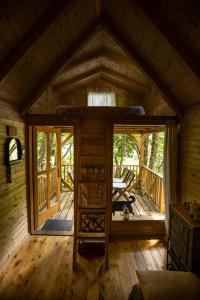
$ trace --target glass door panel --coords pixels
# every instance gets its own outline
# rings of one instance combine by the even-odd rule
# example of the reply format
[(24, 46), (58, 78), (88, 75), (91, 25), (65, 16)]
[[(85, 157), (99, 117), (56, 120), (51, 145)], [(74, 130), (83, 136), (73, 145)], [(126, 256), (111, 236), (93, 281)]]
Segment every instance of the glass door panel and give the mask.
[(59, 130), (47, 127), (35, 127), (34, 130), (34, 167), (35, 165), (34, 178), (35, 185), (34, 192), (34, 198), (35, 220), (35, 228), (37, 228), (44, 223), (47, 219), (52, 217), (55, 213), (59, 211), (60, 207), (60, 158), (59, 154), (60, 144), (60, 132)]

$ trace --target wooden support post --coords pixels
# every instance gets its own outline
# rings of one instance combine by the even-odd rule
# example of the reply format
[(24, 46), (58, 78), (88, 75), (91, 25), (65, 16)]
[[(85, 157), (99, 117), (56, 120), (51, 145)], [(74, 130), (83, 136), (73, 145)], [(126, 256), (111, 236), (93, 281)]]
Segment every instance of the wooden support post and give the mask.
[(142, 167), (144, 163), (144, 133), (141, 133), (141, 141), (140, 146), (141, 144), (140, 151), (140, 175), (141, 177), (141, 173)]

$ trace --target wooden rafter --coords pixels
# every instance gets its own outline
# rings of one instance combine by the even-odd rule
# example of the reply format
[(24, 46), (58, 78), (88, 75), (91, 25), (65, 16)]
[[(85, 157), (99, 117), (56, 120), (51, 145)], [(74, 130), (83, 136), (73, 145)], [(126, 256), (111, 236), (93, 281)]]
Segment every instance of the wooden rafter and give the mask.
[(19, 43), (8, 55), (2, 63), (0, 67), (0, 81), (4, 80), (3, 79), (7, 74), (16, 64), (23, 56), (28, 50), (40, 37), (56, 19), (63, 11), (63, 10), (68, 8), (76, 1), (72, 0), (55, 0), (48, 10), (41, 16), (37, 22), (22, 39)]
[(124, 83), (129, 86), (133, 88), (131, 89), (137, 88), (141, 89), (147, 92), (148, 90), (149, 92), (149, 86), (146, 85), (134, 79), (125, 76), (108, 68), (101, 66), (77, 76), (71, 79), (65, 80), (60, 83), (56, 84), (53, 88), (55, 92), (56, 91), (64, 88), (70, 88), (70, 85), (75, 84), (73, 83), (79, 82), (89, 77), (99, 74), (105, 74), (109, 76), (114, 79)]
[(88, 80), (92, 80), (100, 75), (101, 71), (101, 67), (99, 67), (81, 74), (70, 79), (62, 81), (62, 82), (57, 84), (53, 86), (53, 90), (56, 91), (63, 89), (67, 90), (72, 89), (74, 85), (76, 86), (82, 84), (82, 82)]
[(122, 75), (119, 73), (108, 68), (104, 67), (102, 68), (102, 72), (107, 74), (108, 75), (109, 75), (114, 78), (118, 79), (118, 80), (127, 84), (127, 85), (140, 87), (141, 88), (147, 91), (149, 91), (150, 87), (146, 84), (143, 83), (139, 81), (134, 78), (132, 78)]
[(151, 81), (157, 88), (161, 93), (169, 105), (177, 115), (181, 119), (183, 115), (183, 109), (179, 102), (171, 92), (165, 84), (159, 77), (156, 73), (148, 63), (149, 62), (145, 61), (141, 54), (134, 48), (127, 36), (126, 36), (121, 32), (120, 28), (116, 27), (114, 23), (112, 23), (104, 14), (103, 19), (104, 29), (107, 31), (118, 44), (133, 61), (135, 63), (141, 68)]
[(89, 62), (93, 60), (98, 60), (96, 59), (104, 58), (111, 62), (119, 65), (123, 65), (130, 69), (135, 70), (136, 68), (136, 66), (130, 60), (125, 58), (117, 53), (113, 54), (109, 49), (101, 49), (101, 51), (95, 51), (70, 63), (69, 62), (68, 66), (63, 68), (60, 73), (62, 75), (74, 68), (76, 68), (76, 67)]
[(129, 0), (129, 1), (132, 5), (135, 1), (136, 2), (146, 15), (152, 22), (164, 37), (167, 39), (178, 54), (195, 74), (200, 78), (200, 66), (198, 62), (198, 59), (196, 59), (194, 53), (191, 53), (191, 49), (190, 51), (180, 40), (177, 35), (174, 34), (174, 30), (173, 29), (167, 21), (158, 14), (155, 13), (155, 8), (150, 1), (138, 0)]
[(61, 89), (66, 88), (66, 89), (75, 83), (79, 84), (80, 83), (84, 80), (92, 79), (99, 74), (100, 74), (101, 70), (101, 67), (96, 67), (98, 68), (95, 68), (86, 72), (82, 73), (79, 75), (73, 77), (69, 79), (64, 80), (58, 83), (53, 85), (53, 90), (56, 91)]
[(74, 61), (72, 61), (66, 66), (68, 67), (64, 67), (59, 73), (63, 75), (68, 72), (72, 70), (74, 68), (79, 67), (79, 66), (87, 63), (93, 61), (91, 60), (96, 60), (100, 58), (101, 56), (102, 58), (102, 52), (98, 51), (94, 51), (96, 52), (90, 53), (89, 54)]
[(25, 98), (20, 106), (20, 113), (23, 115), (27, 112), (40, 95), (50, 82), (52, 79), (56, 74), (66, 63), (66, 62), (70, 62), (70, 60), (73, 56), (76, 53), (90, 40), (99, 29), (102, 23), (101, 22), (101, 18), (97, 18), (89, 25), (87, 29), (78, 36), (76, 40), (65, 52), (53, 65), (49, 71), (45, 74), (33, 88), (30, 92)]
[(119, 81), (105, 73), (101, 75), (101, 80), (105, 81), (104, 82), (116, 87), (116, 88), (121, 89), (129, 93), (137, 99), (141, 100), (141, 93), (138, 93), (134, 87), (133, 85), (133, 87), (129, 85), (127, 85)]

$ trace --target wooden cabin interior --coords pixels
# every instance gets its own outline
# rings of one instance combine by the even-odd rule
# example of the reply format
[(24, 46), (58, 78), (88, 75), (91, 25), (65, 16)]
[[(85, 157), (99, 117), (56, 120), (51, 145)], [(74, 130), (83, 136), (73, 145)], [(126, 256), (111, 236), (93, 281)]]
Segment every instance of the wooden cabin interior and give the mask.
[[(200, 43), (200, 2), (191, 0), (122, 0), (1, 0), (0, 5), (0, 214), (0, 299), (165, 299), (166, 294), (173, 299), (199, 299), (200, 251)], [(163, 131), (165, 138), (163, 176), (158, 175), (144, 165), (144, 134)], [(119, 173), (113, 162), (113, 134), (128, 134), (139, 151), (139, 165), (124, 166)], [(109, 95), (109, 100), (95, 100), (94, 95)], [(137, 133), (141, 138), (137, 141), (132, 133)], [(69, 164), (63, 159), (69, 154)]]

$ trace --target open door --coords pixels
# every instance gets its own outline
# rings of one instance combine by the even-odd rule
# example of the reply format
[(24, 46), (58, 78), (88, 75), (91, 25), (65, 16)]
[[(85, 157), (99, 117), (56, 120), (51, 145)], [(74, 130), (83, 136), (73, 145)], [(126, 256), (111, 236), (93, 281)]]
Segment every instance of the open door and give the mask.
[(49, 127), (34, 127), (33, 134), (33, 146), (34, 162), (33, 166), (34, 174), (34, 203), (35, 229), (42, 225), (45, 221), (56, 213), (60, 210), (60, 186), (61, 182), (60, 177), (60, 130)]

